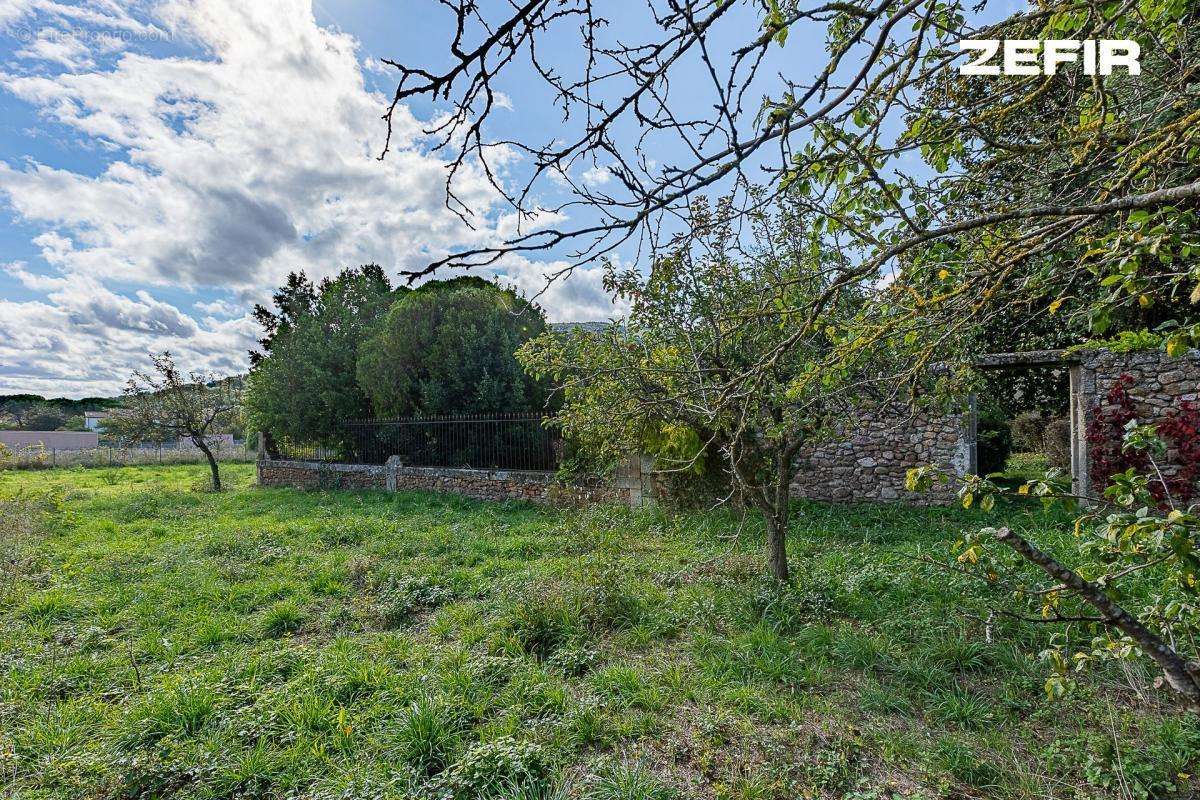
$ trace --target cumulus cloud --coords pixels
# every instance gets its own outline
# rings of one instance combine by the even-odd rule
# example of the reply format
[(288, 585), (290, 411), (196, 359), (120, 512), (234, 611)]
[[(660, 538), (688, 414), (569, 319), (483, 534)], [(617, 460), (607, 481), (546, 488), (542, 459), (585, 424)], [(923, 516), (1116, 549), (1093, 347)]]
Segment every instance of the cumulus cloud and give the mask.
[(582, 180), (589, 186), (601, 186), (612, 180), (612, 172), (606, 167), (595, 165), (584, 171), (581, 175)]
[[(0, 87), (98, 153), (94, 170), (65, 169), (7, 152), (0, 160), (0, 198), (19, 221), (42, 231), (33, 241), (46, 265), (9, 267), (8, 272), (46, 299), (0, 306), (4, 329), (21, 334), (0, 345), (0, 387), (39, 390), (57, 381), (58, 391), (80, 393), (115, 387), (148, 350), (169, 348), (209, 369), (242, 370), (255, 332), (246, 310), (297, 268), (319, 278), (356, 263), (377, 262), (393, 273), (421, 266), (453, 248), (477, 246), (517, 229), (514, 216), (488, 212), (499, 200), (482, 174), (468, 169), (456, 193), (491, 223), (469, 227), (445, 208), (444, 163), (423, 151), (420, 126), (405, 108), (396, 113), (393, 151), (383, 163), (376, 160), (384, 133), (378, 117), (386, 99), (368, 87), (358, 43), (352, 36), (317, 25), (310, 0), (192, 0), (68, 2), (61, 0), (0, 0), (0, 26), (32, 32), (17, 61), (0, 71)], [(612, 315), (595, 267), (551, 288), (540, 299), (553, 320), (594, 319)], [(166, 291), (217, 293), (238, 300), (239, 307), (189, 304), (200, 320), (161, 299)], [(541, 276), (557, 266), (515, 260), (499, 270), (531, 293), (545, 288)], [(165, 57), (137, 45), (150, 39), (188, 46)]]
[[(630, 309), (627, 302), (614, 302), (603, 286), (604, 270), (598, 266), (571, 269), (568, 262), (533, 262), (518, 256), (508, 256), (497, 268), (496, 277), (502, 284), (515, 286), (527, 296), (534, 299), (547, 313), (548, 319), (553, 322), (600, 321), (622, 316)], [(563, 273), (569, 270), (571, 275), (567, 278)]]

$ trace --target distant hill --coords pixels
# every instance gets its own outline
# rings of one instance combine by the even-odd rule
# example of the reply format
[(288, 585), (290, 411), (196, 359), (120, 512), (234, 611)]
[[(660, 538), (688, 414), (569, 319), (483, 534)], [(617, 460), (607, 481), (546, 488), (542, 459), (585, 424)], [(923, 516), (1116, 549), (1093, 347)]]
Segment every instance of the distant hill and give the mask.
[(26, 402), (43, 403), (58, 408), (72, 416), (76, 416), (86, 411), (97, 411), (116, 407), (120, 405), (120, 397), (86, 397), (76, 400), (62, 397), (54, 398), (48, 398), (35, 394), (9, 394), (0, 396), (0, 405), (9, 402)]
[(571, 331), (577, 329), (581, 329), (587, 332), (602, 332), (611, 326), (611, 322), (601, 321), (583, 321), (579, 322), (567, 322), (549, 323), (549, 327), (552, 331), (561, 333)]

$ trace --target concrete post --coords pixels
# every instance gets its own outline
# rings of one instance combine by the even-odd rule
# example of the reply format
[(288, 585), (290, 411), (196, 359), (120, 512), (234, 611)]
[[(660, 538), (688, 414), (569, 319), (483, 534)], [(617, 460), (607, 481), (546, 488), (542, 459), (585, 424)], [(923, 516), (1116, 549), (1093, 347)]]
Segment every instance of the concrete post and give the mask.
[(1072, 365), (1069, 372), (1070, 398), (1069, 402), (1070, 422), (1070, 451), (1072, 494), (1082, 498), (1092, 498), (1087, 441), (1087, 408), (1090, 392), (1086, 384), (1083, 365)]
[(402, 463), (399, 455), (393, 455), (388, 458), (385, 464), (385, 487), (388, 492), (397, 492), (398, 470)]

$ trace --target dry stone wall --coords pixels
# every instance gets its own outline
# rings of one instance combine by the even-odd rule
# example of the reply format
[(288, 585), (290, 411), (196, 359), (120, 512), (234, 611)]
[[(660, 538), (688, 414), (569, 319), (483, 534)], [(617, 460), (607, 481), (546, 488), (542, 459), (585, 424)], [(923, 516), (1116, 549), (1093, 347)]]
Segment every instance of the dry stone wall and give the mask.
[(1155, 423), (1163, 419), (1166, 413), (1185, 401), (1200, 402), (1200, 350), (1193, 350), (1176, 357), (1171, 357), (1161, 350), (1148, 350), (1120, 353), (1104, 350), (1083, 350), (1072, 355), (1078, 362), (1072, 373), (1074, 438), (1073, 471), (1077, 478), (1077, 487), (1086, 481), (1093, 496), (1099, 495), (1105, 487), (1090, 484), (1090, 468), (1086, 443), (1086, 433), (1098, 410), (1109, 408), (1107, 396), (1124, 374), (1133, 379), (1128, 392), (1139, 420), (1144, 423)]
[(319, 462), (276, 460), (259, 459), (257, 466), (258, 482), (260, 486), (305, 489), (386, 489), (385, 466), (346, 464), (331, 464)]
[[(792, 487), (797, 497), (837, 502), (898, 501), (927, 504), (949, 501), (956, 487), (945, 484), (928, 493), (910, 493), (903, 487), (910, 468), (932, 464), (951, 474), (962, 475), (976, 470), (974, 414), (969, 406), (955, 415), (912, 414), (899, 408), (855, 421), (847, 437), (812, 447), (800, 454), (799, 470)], [(644, 459), (633, 458), (608, 482), (582, 486), (559, 484), (553, 473), (402, 466), (397, 460), (383, 466), (324, 464), (288, 461), (259, 461), (259, 483), (265, 486), (438, 491), (487, 500), (521, 500), (556, 505), (603, 502), (638, 506), (655, 495), (652, 468)], [(1143, 420), (1153, 422), (1184, 399), (1200, 402), (1200, 350), (1173, 359), (1158, 350), (1127, 353), (1095, 350), (1073, 353), (1050, 351), (989, 356), (981, 366), (1009, 368), (1025, 365), (1062, 364), (1070, 369), (1072, 392), (1072, 469), (1078, 492), (1087, 492), (1088, 462), (1085, 434), (1097, 408), (1104, 406), (1108, 392), (1124, 373), (1135, 379), (1131, 393)], [(1093, 495), (1103, 487), (1089, 487)]]
[(457, 469), (449, 468), (404, 466), (395, 460), (383, 466), (260, 459), (258, 463), (258, 481), (260, 486), (312, 489), (376, 489), (390, 491), (432, 491), (491, 501), (518, 500), (550, 505), (576, 505), (596, 502), (640, 505), (641, 492), (620, 476), (608, 483), (566, 485), (557, 481), (555, 473), (534, 471)]
[(807, 448), (800, 455), (799, 470), (791, 486), (796, 496), (833, 502), (903, 501), (922, 504), (944, 502), (954, 493), (950, 486), (941, 486), (929, 492), (915, 493), (904, 489), (907, 470), (934, 463), (945, 471), (961, 475), (973, 470), (974, 435), (969, 411), (953, 415), (912, 414), (906, 409), (895, 408), (891, 412), (872, 415), (856, 421), (853, 430), (843, 438)]

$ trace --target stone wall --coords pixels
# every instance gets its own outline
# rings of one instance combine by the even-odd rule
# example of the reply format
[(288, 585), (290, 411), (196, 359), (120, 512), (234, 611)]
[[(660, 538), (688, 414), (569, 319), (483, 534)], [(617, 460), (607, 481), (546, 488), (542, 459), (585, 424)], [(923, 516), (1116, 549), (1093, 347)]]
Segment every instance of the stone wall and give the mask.
[[(857, 422), (853, 433), (846, 438), (809, 449), (801, 454), (801, 470), (792, 484), (795, 495), (813, 499), (844, 502), (901, 500), (920, 503), (948, 501), (955, 488), (945, 485), (927, 494), (914, 494), (903, 489), (907, 469), (932, 463), (952, 474), (962, 475), (976, 470), (974, 416), (972, 412), (949, 416), (909, 415), (899, 408), (895, 413), (876, 415)], [(1104, 488), (1090, 485), (1086, 433), (1097, 408), (1105, 407), (1107, 394), (1124, 373), (1135, 379), (1130, 393), (1142, 421), (1158, 422), (1167, 410), (1186, 400), (1200, 401), (1200, 350), (1172, 358), (1159, 349), (1122, 353), (1101, 349), (1074, 352), (1052, 351), (988, 355), (979, 361), (980, 368), (1014, 368), (1061, 364), (1071, 372), (1072, 470), (1075, 493), (1096, 495)]]
[(1183, 401), (1200, 402), (1200, 351), (1194, 350), (1177, 357), (1170, 357), (1160, 350), (1146, 350), (1127, 353), (1116, 353), (1105, 350), (1084, 350), (1072, 355), (1078, 361), (1072, 369), (1072, 414), (1074, 430), (1073, 473), (1076, 477), (1076, 490), (1086, 489), (1093, 497), (1103, 492), (1104, 486), (1091, 485), (1086, 433), (1097, 411), (1108, 407), (1107, 395), (1123, 374), (1133, 378), (1129, 393), (1140, 422), (1153, 423), (1160, 421), (1169, 409), (1176, 408)]
[(260, 486), (287, 487), (306, 489), (375, 489), (391, 491), (432, 491), (491, 501), (518, 500), (550, 505), (576, 505), (588, 503), (616, 503), (633, 506), (641, 504), (640, 472), (636, 475), (637, 487), (628, 471), (620, 472), (612, 482), (591, 484), (564, 484), (557, 481), (555, 473), (538, 471), (486, 470), (404, 466), (394, 460), (383, 466), (260, 459), (258, 463), (258, 482)]
[(262, 486), (306, 489), (386, 489), (387, 479), (384, 466), (349, 464), (333, 464), (317, 462), (260, 459), (257, 463), (258, 484)]
[(904, 488), (907, 470), (932, 463), (953, 474), (963, 475), (973, 470), (974, 442), (972, 415), (967, 411), (960, 415), (941, 416), (924, 413), (916, 414), (897, 408), (890, 414), (878, 414), (856, 421), (853, 432), (845, 438), (808, 448), (800, 453), (800, 469), (792, 485), (794, 495), (811, 499), (840, 502), (888, 501), (901, 500), (914, 503), (946, 502), (953, 494), (954, 488), (943, 484), (925, 493), (909, 492)]
[[(927, 493), (912, 493), (903, 488), (908, 469), (933, 463), (948, 473), (962, 475), (975, 470), (975, 428), (973, 407), (950, 415), (910, 414), (904, 408), (856, 421), (851, 436), (802, 451), (793, 489), (796, 496), (835, 502), (892, 501), (935, 503), (951, 500), (956, 487), (944, 484)], [(559, 484), (553, 473), (406, 467), (394, 462), (384, 466), (318, 464), (309, 462), (263, 461), (259, 463), (259, 483), (265, 486), (439, 491), (488, 500), (520, 500), (559, 505), (608, 501), (637, 507), (654, 496), (652, 471), (645, 459), (633, 458), (608, 482), (587, 486)], [(1095, 493), (1103, 487), (1089, 487), (1086, 429), (1110, 389), (1123, 373), (1135, 379), (1131, 393), (1144, 420), (1151, 423), (1181, 400), (1200, 400), (1200, 350), (1173, 359), (1158, 350), (1124, 353), (1098, 350), (1069, 353), (1058, 351), (993, 355), (981, 360), (980, 366), (1000, 369), (1061, 363), (1071, 374), (1072, 468), (1077, 494)]]

